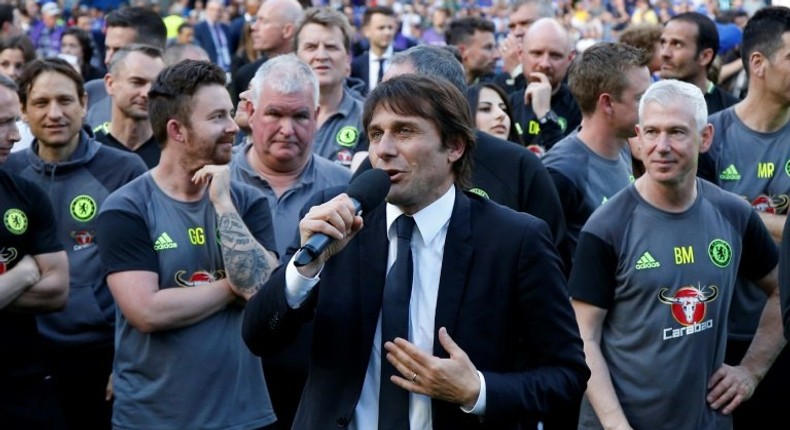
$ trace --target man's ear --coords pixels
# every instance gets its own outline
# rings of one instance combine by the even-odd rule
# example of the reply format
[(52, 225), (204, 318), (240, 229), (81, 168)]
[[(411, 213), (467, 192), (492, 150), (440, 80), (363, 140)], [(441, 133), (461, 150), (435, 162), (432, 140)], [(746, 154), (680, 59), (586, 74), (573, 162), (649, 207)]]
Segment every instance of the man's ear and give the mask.
[(449, 164), (453, 163), (462, 157), (464, 153), (467, 149), (466, 143), (459, 137), (453, 137), (448, 141), (447, 151)]
[(166, 129), (168, 138), (172, 140), (183, 144), (186, 140), (186, 136), (185, 129), (178, 121), (174, 119), (169, 119), (166, 125)]
[(707, 151), (710, 147), (712, 143), (715, 132), (712, 124), (707, 123), (703, 129), (701, 135), (701, 140), (700, 144), (699, 153), (703, 153)]
[(764, 77), (765, 71), (765, 67), (767, 60), (764, 55), (760, 52), (753, 52), (749, 57), (748, 66), (749, 70), (748, 71), (749, 76)]
[(613, 97), (608, 93), (603, 93), (598, 96), (596, 110), (600, 110), (604, 113), (608, 115), (613, 115), (613, 109), (612, 105)]
[(697, 58), (698, 63), (702, 66), (706, 67), (710, 67), (715, 57), (715, 53), (712, 48), (706, 48), (700, 52)]
[(283, 26), (282, 35), (283, 33), (283, 38), (286, 40), (292, 40), (292, 44), (293, 43), (295, 43), (292, 39), (294, 38), (296, 29), (295, 25), (292, 23), (288, 23)]
[(112, 96), (113, 95), (113, 85), (114, 81), (112, 75), (108, 73), (103, 77), (105, 89), (108, 95)]

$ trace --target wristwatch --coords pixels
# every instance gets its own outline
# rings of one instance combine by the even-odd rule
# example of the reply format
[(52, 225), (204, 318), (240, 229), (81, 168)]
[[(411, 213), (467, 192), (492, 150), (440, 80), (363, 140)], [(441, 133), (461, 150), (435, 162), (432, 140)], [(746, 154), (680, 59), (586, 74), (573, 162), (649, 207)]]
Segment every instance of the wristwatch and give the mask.
[(559, 123), (559, 119), (555, 112), (554, 111), (550, 109), (543, 117), (538, 120), (538, 121), (540, 125), (544, 125), (548, 122)]

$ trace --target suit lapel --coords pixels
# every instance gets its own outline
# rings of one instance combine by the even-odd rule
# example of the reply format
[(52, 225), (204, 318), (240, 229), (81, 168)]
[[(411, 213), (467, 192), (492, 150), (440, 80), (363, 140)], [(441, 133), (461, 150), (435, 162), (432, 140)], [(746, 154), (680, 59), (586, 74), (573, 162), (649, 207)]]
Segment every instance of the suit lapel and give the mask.
[[(388, 250), (388, 243), (386, 229), (386, 205), (382, 203), (372, 210), (369, 215), (364, 217), (364, 227), (358, 234), (357, 240), (359, 245), (359, 276), (358, 276), (360, 300), (360, 325), (363, 332), (363, 339), (373, 339), (373, 335), (381, 308), (386, 270)], [(370, 347), (368, 346), (365, 354), (369, 355)], [(372, 320), (372, 324), (365, 323)]]
[(472, 232), (471, 203), (469, 199), (460, 189), (456, 187), (456, 198), (449, 225), (445, 244), (436, 309), (434, 338), (434, 355), (441, 357), (449, 357), (439, 342), (437, 334), (440, 327), (446, 327), (449, 334), (453, 337), (458, 314), (466, 287), (467, 274), (469, 270), (473, 252), (473, 247), (471, 242)]

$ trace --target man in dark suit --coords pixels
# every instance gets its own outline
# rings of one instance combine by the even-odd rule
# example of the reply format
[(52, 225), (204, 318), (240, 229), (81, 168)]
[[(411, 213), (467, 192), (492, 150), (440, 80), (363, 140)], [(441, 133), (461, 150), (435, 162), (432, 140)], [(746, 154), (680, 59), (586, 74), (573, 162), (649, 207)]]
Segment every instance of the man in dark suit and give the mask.
[(380, 81), (390, 64), (390, 59), (395, 51), (393, 44), (397, 26), (397, 21), (395, 13), (392, 8), (385, 6), (375, 6), (366, 8), (363, 18), (362, 25), (363, 34), (368, 41), (369, 49), (352, 60), (351, 73), (352, 77), (360, 79), (365, 82), (364, 95), (372, 90)]
[[(254, 353), (272, 354), (290, 341), (297, 327), (314, 315), (315, 321), (309, 376), (293, 428), (303, 429), (350, 428), (516, 429), (522, 416), (538, 417), (578, 405), (589, 375), (556, 250), (545, 222), (463, 191), (471, 172), (471, 153), (475, 144), (473, 123), (464, 94), (447, 81), (419, 75), (403, 75), (384, 82), (368, 96), (363, 117), (370, 142), (372, 164), (388, 173), (392, 184), (385, 201), (359, 216), (350, 198), (339, 189), (328, 189), (316, 196), (316, 203), (300, 223), (301, 245), (318, 232), (336, 240), (316, 260), (297, 268), (293, 260), (280, 268), (246, 306), (243, 337)], [(400, 258), (413, 265), (413, 275), (405, 276), (407, 284), (403, 335), (388, 336), (394, 303), (392, 276), (385, 281), (390, 263), (401, 272)], [(416, 230), (400, 239), (394, 236), (403, 220), (412, 220)], [(408, 396), (405, 402), (393, 412), (395, 398)]]
[(202, 47), (208, 54), (211, 61), (221, 67), (226, 73), (230, 71), (232, 53), (230, 49), (230, 31), (227, 24), (220, 22), (220, 15), (224, 6), (220, 0), (211, 0), (206, 3), (205, 10), (205, 19), (195, 25), (194, 30), (196, 43)]

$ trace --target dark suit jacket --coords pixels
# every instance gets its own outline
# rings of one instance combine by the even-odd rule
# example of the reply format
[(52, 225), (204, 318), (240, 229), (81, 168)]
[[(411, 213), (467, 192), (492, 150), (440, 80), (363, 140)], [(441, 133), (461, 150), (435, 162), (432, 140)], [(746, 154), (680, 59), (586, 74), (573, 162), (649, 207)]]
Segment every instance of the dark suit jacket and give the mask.
[[(203, 48), (207, 53), (212, 63), (218, 64), (218, 47), (215, 45), (211, 30), (206, 21), (201, 21), (194, 26), (194, 34), (195, 42)], [(231, 58), (233, 53), (230, 49), (231, 41), (230, 33), (228, 25), (220, 23), (220, 27), (224, 33), (227, 45), (228, 53), (229, 54), (228, 58)]]
[(239, 68), (236, 73), (231, 84), (231, 95), (234, 105), (236, 105), (240, 94), (249, 88), (249, 84), (257, 71), (263, 63), (268, 59), (264, 56), (252, 63), (247, 64)]
[[(365, 51), (364, 53), (352, 59), (350, 76), (356, 78), (361, 79), (365, 84), (363, 89), (365, 97), (368, 93), (370, 88), (369, 63), (370, 60), (369, 55), (369, 51)], [(397, 53), (401, 50), (393, 48), (393, 53)]]
[[(433, 428), (437, 430), (490, 429), (518, 429), (518, 420), (526, 415), (536, 417), (568, 407), (577, 407), (590, 374), (584, 360), (583, 347), (568, 296), (559, 260), (546, 224), (535, 217), (516, 212), (473, 194), (457, 191), (446, 240), (435, 318), (435, 328), (445, 327), (486, 379), (487, 410), (483, 419), (461, 411), (458, 405), (436, 400), (432, 402)], [(294, 429), (324, 429), (347, 426), (351, 420), (362, 388), (381, 305), (388, 253), (385, 207), (383, 203), (363, 216), (365, 226), (343, 250), (327, 262), (321, 274), (321, 280), (299, 310), (290, 309), (285, 300), (285, 266), (280, 267), (246, 306), (242, 336), (255, 354), (273, 354), (292, 340), (297, 327), (314, 315), (314, 328), (309, 375), (294, 425)], [(327, 200), (343, 190), (334, 188), (317, 194), (316, 203)], [(436, 338), (433, 353), (438, 357), (448, 357)]]
[(365, 96), (369, 91), (370, 86), (369, 65), (369, 51), (367, 51), (362, 54), (352, 59), (351, 68), (351, 72), (350, 76), (362, 80), (364, 83), (363, 92)]

